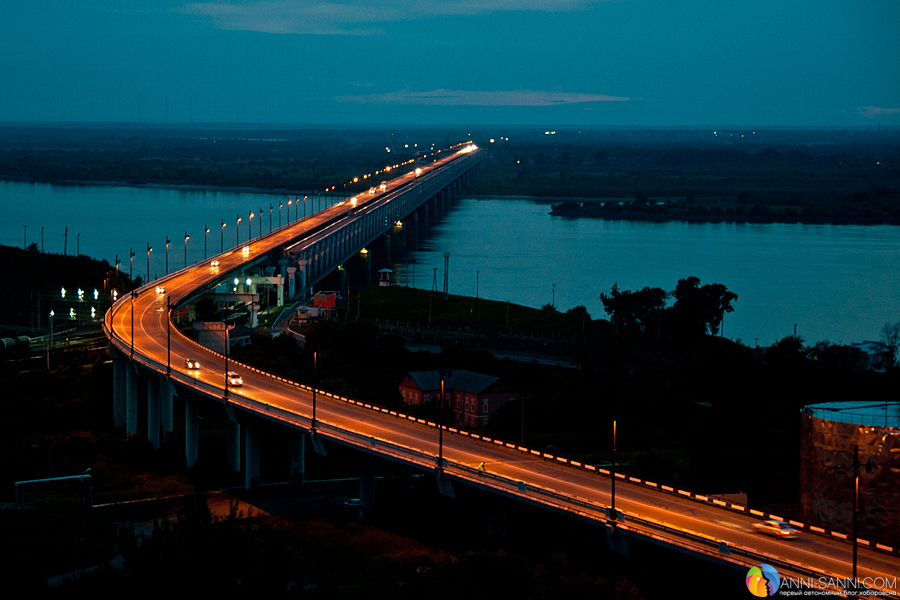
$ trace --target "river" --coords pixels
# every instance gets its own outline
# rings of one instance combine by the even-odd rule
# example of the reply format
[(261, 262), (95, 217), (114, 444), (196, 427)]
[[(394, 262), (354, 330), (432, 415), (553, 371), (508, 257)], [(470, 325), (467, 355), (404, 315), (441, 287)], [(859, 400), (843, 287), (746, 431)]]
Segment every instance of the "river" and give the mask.
[[(679, 279), (694, 275), (704, 283), (722, 283), (739, 297), (724, 322), (724, 336), (749, 344), (768, 345), (796, 331), (809, 343), (826, 340), (839, 344), (879, 338), (883, 324), (900, 320), (900, 226), (656, 223), (550, 217), (548, 204), (520, 199), (463, 199), (432, 229), (419, 246), (394, 269), (401, 282), (430, 290), (436, 266), (438, 286), (442, 290), (444, 253), (450, 252), (449, 289), (452, 294), (473, 295), (477, 284), (479, 296), (537, 307), (554, 301), (560, 311), (584, 304), (594, 319), (604, 316), (599, 296), (617, 282), (620, 289), (633, 290), (648, 286), (672, 290)], [(235, 245), (237, 217), (241, 216), (239, 240), (247, 241), (249, 212), (254, 212), (253, 237), (259, 234), (259, 208), (263, 207), (263, 233), (269, 230), (269, 205), (272, 225), (278, 227), (279, 202), (284, 202), (282, 222), (287, 223), (287, 197), (267, 194), (105, 186), (69, 186), (0, 182), (0, 201), (5, 215), (0, 224), (0, 243), (15, 246), (36, 243), (48, 252), (76, 251), (113, 262), (117, 254), (127, 273), (129, 248), (135, 251), (134, 274), (147, 277), (147, 243), (154, 247), (150, 255), (150, 277), (165, 273), (165, 238), (169, 236), (169, 271), (183, 267), (187, 234), (187, 263), (204, 260), (204, 241), (208, 257)], [(204, 225), (212, 230), (204, 240)]]

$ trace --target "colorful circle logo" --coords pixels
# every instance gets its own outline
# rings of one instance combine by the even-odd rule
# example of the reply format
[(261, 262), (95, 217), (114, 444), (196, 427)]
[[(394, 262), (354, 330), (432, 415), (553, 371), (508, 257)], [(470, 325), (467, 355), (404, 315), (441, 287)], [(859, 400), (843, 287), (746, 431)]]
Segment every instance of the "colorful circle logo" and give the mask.
[(754, 566), (748, 572), (746, 579), (746, 584), (749, 591), (756, 597), (769, 597), (774, 595), (780, 587), (780, 578), (778, 572), (771, 566), (766, 564), (762, 564), (758, 567)]

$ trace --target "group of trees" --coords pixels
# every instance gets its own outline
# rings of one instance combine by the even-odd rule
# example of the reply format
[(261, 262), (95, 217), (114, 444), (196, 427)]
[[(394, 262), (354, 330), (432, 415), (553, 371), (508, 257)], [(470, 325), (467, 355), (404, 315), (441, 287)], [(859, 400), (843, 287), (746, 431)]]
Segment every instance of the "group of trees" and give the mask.
[[(601, 293), (601, 300), (607, 314), (619, 333), (645, 332), (655, 330), (659, 336), (663, 330), (675, 337), (684, 338), (695, 338), (708, 333), (714, 335), (718, 333), (724, 314), (733, 311), (732, 303), (739, 297), (720, 283), (700, 285), (700, 279), (692, 276), (678, 281), (675, 290), (668, 292), (660, 288), (645, 287), (637, 291), (624, 291), (619, 289), (617, 284), (613, 285), (609, 294)], [(669, 300), (675, 300), (670, 307)]]

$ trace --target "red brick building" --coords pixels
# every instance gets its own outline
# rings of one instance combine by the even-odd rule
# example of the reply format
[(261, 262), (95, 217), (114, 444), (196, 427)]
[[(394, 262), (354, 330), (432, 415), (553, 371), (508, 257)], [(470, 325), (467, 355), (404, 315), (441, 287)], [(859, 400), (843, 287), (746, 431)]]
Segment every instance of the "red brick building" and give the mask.
[[(444, 383), (445, 405), (451, 407), (454, 413), (457, 427), (482, 428), (487, 424), (490, 413), (503, 404), (518, 397), (518, 393), (514, 391), (495, 377), (464, 370), (453, 370), (446, 373)], [(413, 405), (438, 400), (440, 396), (440, 373), (436, 370), (435, 371), (410, 372), (400, 384), (399, 389), (405, 403)]]

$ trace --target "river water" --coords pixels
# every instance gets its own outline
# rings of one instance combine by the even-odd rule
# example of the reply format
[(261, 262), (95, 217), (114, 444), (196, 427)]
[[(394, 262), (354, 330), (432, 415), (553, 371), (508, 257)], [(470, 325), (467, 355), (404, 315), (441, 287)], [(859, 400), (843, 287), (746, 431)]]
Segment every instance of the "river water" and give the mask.
[[(435, 266), (440, 290), (443, 285), (444, 253), (449, 252), (449, 289), (452, 294), (473, 295), (478, 287), (478, 296), (536, 307), (552, 302), (562, 311), (584, 304), (593, 318), (605, 316), (598, 296), (617, 282), (620, 289), (633, 290), (648, 286), (672, 290), (679, 279), (694, 275), (704, 283), (721, 283), (738, 295), (734, 312), (725, 316), (724, 336), (751, 344), (767, 345), (796, 331), (808, 342), (827, 340), (838, 344), (879, 338), (883, 324), (900, 320), (900, 226), (653, 223), (550, 217), (548, 204), (520, 199), (462, 199), (394, 270), (403, 283), (431, 290)], [(273, 206), (271, 225), (278, 227), (278, 204), (283, 201), (282, 224), (288, 221), (287, 197), (267, 194), (103, 186), (69, 186), (0, 182), (0, 243), (15, 246), (35, 242), (47, 252), (76, 251), (113, 262), (117, 254), (127, 273), (129, 248), (135, 251), (134, 274), (147, 277), (147, 242), (153, 247), (150, 257), (151, 278), (165, 273), (165, 238), (170, 236), (169, 271), (183, 267), (185, 260), (184, 234), (188, 233), (187, 260), (190, 264), (204, 259), (204, 226), (209, 226), (206, 253), (210, 256), (237, 243), (236, 219), (241, 216), (239, 240), (247, 241), (249, 211), (254, 212), (253, 237), (259, 234), (259, 208), (263, 207), (263, 234), (269, 230), (269, 205)]]

